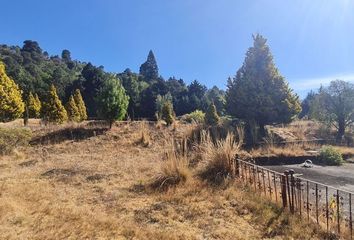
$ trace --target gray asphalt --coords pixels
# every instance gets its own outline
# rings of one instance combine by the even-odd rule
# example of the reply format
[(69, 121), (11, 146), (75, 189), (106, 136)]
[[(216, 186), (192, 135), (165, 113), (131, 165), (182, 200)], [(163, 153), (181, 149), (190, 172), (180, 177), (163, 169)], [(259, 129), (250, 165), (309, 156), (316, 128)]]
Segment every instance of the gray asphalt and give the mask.
[(294, 169), (295, 173), (302, 174), (300, 177), (314, 181), (347, 191), (354, 193), (354, 164), (347, 163), (340, 166), (324, 166), (314, 165), (313, 168), (302, 168), (301, 164), (291, 165), (267, 166), (263, 166), (278, 172), (284, 172), (285, 170)]

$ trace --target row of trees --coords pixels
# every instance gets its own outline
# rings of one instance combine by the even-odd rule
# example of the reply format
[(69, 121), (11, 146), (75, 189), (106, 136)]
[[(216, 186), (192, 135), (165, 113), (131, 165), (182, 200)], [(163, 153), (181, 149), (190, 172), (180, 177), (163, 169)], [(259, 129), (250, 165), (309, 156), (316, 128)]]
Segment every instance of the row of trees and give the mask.
[[(69, 50), (64, 50), (61, 57), (53, 56), (49, 57), (35, 41), (25, 41), (22, 48), (3, 45), (0, 48), (0, 56), (7, 66), (8, 73), (23, 90), (24, 99), (41, 98), (45, 99), (50, 85), (55, 85), (58, 91), (57, 98), (66, 102), (70, 120), (78, 119), (72, 95), (77, 88), (81, 91), (88, 110), (88, 116), (92, 118), (102, 116), (110, 121), (123, 118), (127, 113), (130, 118), (150, 118), (161, 117), (171, 123), (169, 111), (178, 116), (198, 110), (207, 111), (207, 116), (213, 117), (210, 123), (216, 123), (219, 115), (227, 114), (245, 121), (248, 126), (255, 122), (260, 128), (262, 133), (266, 124), (290, 122), (301, 109), (298, 98), (289, 87), (275, 66), (266, 39), (257, 34), (254, 38), (254, 44), (247, 52), (245, 60), (235, 77), (229, 79), (226, 93), (216, 87), (209, 90), (196, 80), (187, 86), (182, 79), (170, 78), (166, 81), (159, 75), (157, 62), (152, 51), (149, 52), (147, 59), (140, 67), (139, 73), (135, 73), (128, 69), (121, 73), (115, 74), (105, 72), (103, 68), (72, 60)], [(62, 108), (56, 100), (49, 104), (57, 106), (58, 111)], [(102, 106), (103, 102), (110, 102), (110, 109)], [(52, 86), (49, 94), (54, 95)], [(34, 96), (30, 97), (33, 91)]]
[(99, 112), (97, 97), (103, 83), (113, 78), (120, 81), (130, 99), (128, 105), (127, 114), (131, 119), (146, 118), (151, 119), (155, 118), (156, 106), (156, 100), (159, 95), (163, 96), (170, 93), (172, 97), (172, 103), (177, 116), (199, 109), (206, 110), (209, 104), (213, 101), (216, 106), (219, 114), (224, 114), (225, 92), (215, 87), (208, 89), (197, 81), (194, 81), (189, 85), (185, 83), (183, 79), (179, 79), (172, 77), (166, 80), (159, 75), (158, 66), (154, 55), (152, 51), (149, 52), (147, 59), (140, 67), (139, 73), (135, 73), (128, 69), (121, 73), (112, 73), (106, 72), (102, 66), (95, 66), (91, 64), (72, 59), (70, 51), (63, 50), (61, 56), (49, 56), (49, 54), (41, 49), (38, 43), (34, 41), (27, 40), (22, 47), (14, 46), (0, 45), (0, 60), (4, 62), (9, 77), (13, 79), (22, 91), (23, 99), (27, 99), (30, 92), (38, 95), (40, 99), (44, 98), (49, 89), (52, 84), (56, 87), (59, 98), (64, 102), (67, 102), (76, 89), (80, 90), (87, 107), (88, 113), (88, 117), (97, 119)]
[[(41, 108), (46, 109), (48, 104), (57, 106), (57, 109), (62, 109), (58, 101), (67, 102), (66, 107), (67, 117), (73, 121), (81, 121), (87, 117), (79, 117), (80, 108), (74, 105), (78, 103), (74, 96), (82, 91), (83, 99), (87, 107), (88, 117), (94, 118), (99, 117), (106, 119), (112, 124), (115, 119), (122, 119), (128, 115), (131, 119), (142, 118), (163, 118), (168, 124), (172, 123), (174, 117), (199, 110), (207, 112), (207, 124), (217, 124), (220, 115), (228, 115), (242, 120), (246, 125), (246, 130), (251, 131), (254, 126), (258, 126), (261, 136), (265, 136), (265, 125), (291, 122), (298, 114), (311, 116), (322, 121), (337, 122), (338, 132), (338, 138), (342, 137), (346, 127), (354, 122), (352, 85), (341, 81), (335, 81), (327, 88), (321, 88), (318, 93), (310, 93), (301, 106), (298, 96), (294, 93), (276, 67), (266, 39), (258, 34), (253, 36), (253, 45), (248, 49), (244, 62), (237, 72), (235, 77), (228, 79), (226, 92), (214, 87), (208, 90), (205, 86), (195, 80), (188, 85), (181, 79), (171, 78), (164, 80), (159, 74), (159, 69), (154, 54), (150, 51), (146, 61), (140, 66), (139, 73), (135, 73), (128, 69), (119, 74), (105, 72), (103, 66), (99, 67), (73, 60), (68, 50), (64, 50), (61, 56), (50, 56), (41, 50), (37, 42), (25, 41), (23, 48), (0, 45), (0, 58), (6, 64), (9, 76), (17, 83), (19, 87), (14, 83), (8, 84), (7, 89), (18, 91), (22, 90), (23, 99), (28, 99), (28, 116), (38, 117), (38, 109), (41, 105), (38, 99), (46, 99), (49, 87), (50, 95), (54, 95), (54, 84), (58, 94), (51, 103), (46, 100)], [(9, 116), (1, 112), (1, 121), (10, 120)], [(23, 111), (24, 105), (17, 98), (19, 112)], [(10, 109), (15, 108), (13, 103), (2, 103)]]

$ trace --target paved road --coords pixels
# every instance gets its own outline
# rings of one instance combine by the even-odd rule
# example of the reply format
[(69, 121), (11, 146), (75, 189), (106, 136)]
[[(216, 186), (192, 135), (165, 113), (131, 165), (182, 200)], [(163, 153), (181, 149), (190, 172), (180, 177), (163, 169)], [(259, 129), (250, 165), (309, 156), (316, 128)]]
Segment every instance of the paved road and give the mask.
[(325, 184), (347, 191), (354, 192), (354, 164), (348, 164), (348, 163), (341, 166), (324, 166), (314, 165), (313, 168), (304, 168), (299, 165), (290, 165), (268, 166), (263, 166), (265, 167), (274, 170), (278, 172), (284, 172), (285, 170), (292, 169), (297, 173), (302, 174), (301, 178), (304, 178), (321, 183)]

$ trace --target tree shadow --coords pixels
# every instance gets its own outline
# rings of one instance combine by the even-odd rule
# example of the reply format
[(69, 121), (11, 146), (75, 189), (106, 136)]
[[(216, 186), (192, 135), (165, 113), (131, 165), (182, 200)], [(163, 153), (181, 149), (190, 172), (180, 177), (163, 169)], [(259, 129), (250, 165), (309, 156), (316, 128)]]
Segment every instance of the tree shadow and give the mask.
[(105, 134), (108, 129), (108, 128), (97, 127), (91, 128), (83, 127), (79, 127), (77, 128), (66, 128), (47, 133), (44, 135), (39, 136), (34, 138), (30, 141), (30, 145), (43, 145), (56, 144), (69, 140), (74, 141), (78, 141)]

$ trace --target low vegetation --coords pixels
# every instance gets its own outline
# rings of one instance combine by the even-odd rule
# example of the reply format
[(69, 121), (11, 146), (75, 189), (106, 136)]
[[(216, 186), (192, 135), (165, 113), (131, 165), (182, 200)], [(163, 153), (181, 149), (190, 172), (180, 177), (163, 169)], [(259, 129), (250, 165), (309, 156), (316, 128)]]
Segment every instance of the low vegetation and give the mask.
[(27, 146), (30, 140), (32, 135), (30, 130), (25, 128), (4, 128), (0, 127), (0, 155), (3, 155), (12, 153), (16, 148), (21, 147)]
[(324, 163), (322, 164), (331, 165), (340, 165), (343, 163), (343, 159), (341, 154), (338, 150), (331, 146), (323, 146), (320, 151), (320, 160)]
[[(153, 124), (132, 122), (123, 122), (113, 126), (111, 130), (74, 141), (70, 139), (42, 144), (36, 144), (19, 150), (23, 153), (18, 157), (9, 155), (0, 157), (1, 178), (5, 180), (0, 186), (0, 239), (32, 238), (37, 239), (87, 238), (92, 239), (197, 239), (201, 238), (214, 239), (282, 239), (286, 238), (303, 239), (325, 239), (323, 233), (311, 224), (296, 219), (278, 206), (258, 197), (246, 186), (230, 178), (215, 185), (218, 174), (226, 172), (232, 175), (230, 165), (241, 144), (238, 135), (229, 134), (226, 139), (214, 142), (204, 134), (204, 143), (195, 151), (189, 152), (184, 156), (176, 153), (169, 143), (172, 139), (181, 139), (192, 130), (190, 125), (179, 124), (176, 130), (169, 127), (156, 128)], [(135, 143), (141, 132), (142, 127), (150, 130), (144, 130), (151, 140), (148, 147)], [(193, 166), (188, 161), (197, 153), (202, 154), (204, 160)], [(218, 171), (208, 172), (213, 182), (207, 181), (199, 173), (204, 169), (214, 169)], [(44, 134), (49, 128), (34, 131), (34, 138)], [(61, 126), (52, 133), (62, 134)], [(79, 128), (91, 128), (86, 125)]]

